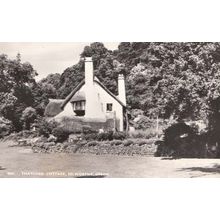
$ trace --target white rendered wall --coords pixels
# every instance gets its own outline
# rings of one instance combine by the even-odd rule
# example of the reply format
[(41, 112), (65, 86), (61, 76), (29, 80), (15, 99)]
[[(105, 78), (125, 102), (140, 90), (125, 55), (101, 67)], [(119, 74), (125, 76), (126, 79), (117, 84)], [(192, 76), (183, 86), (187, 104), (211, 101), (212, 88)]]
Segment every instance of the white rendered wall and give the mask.
[[(115, 111), (116, 115), (116, 119), (120, 120), (119, 121), (119, 130), (122, 131), (123, 131), (123, 108), (121, 104), (117, 101), (103, 89), (100, 85), (95, 82), (94, 83), (95, 88), (99, 95), (100, 99), (100, 101), (103, 105), (103, 109), (105, 113), (106, 117), (111, 116), (114, 114)], [(107, 103), (111, 103), (113, 104), (112, 108), (113, 106), (112, 112), (106, 112), (106, 107)]]

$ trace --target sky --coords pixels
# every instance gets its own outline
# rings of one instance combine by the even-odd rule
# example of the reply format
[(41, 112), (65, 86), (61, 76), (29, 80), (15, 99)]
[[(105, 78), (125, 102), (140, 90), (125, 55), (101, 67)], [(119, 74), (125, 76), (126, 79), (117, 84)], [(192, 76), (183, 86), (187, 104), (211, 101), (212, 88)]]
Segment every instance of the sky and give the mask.
[[(90, 42), (86, 43), (80, 43), (82, 42), (74, 43), (67, 43), (69, 42), (61, 43), (35, 43), (27, 42), (17, 43), (13, 42), (5, 43), (0, 42), (0, 54), (7, 54), (9, 58), (14, 59), (19, 51), (21, 55), (21, 62), (30, 62), (39, 75), (36, 78), (37, 81), (45, 77), (49, 74), (54, 73), (62, 73), (66, 68), (71, 66), (75, 64), (79, 61), (81, 52), (86, 45), (90, 45)], [(116, 42), (112, 43), (108, 42), (104, 43), (105, 47), (111, 50), (117, 49), (119, 43)]]

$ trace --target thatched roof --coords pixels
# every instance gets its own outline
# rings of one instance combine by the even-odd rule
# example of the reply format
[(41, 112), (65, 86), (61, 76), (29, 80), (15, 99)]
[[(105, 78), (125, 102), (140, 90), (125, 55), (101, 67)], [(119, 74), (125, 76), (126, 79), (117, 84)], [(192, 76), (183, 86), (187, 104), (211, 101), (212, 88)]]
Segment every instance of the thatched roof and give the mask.
[(86, 100), (85, 93), (84, 91), (80, 91), (76, 92), (76, 94), (71, 98), (70, 102), (83, 101), (85, 101)]
[(50, 99), (48, 105), (46, 107), (44, 114), (47, 117), (53, 117), (57, 115), (58, 114), (63, 111), (61, 107), (61, 106), (64, 101), (63, 99)]

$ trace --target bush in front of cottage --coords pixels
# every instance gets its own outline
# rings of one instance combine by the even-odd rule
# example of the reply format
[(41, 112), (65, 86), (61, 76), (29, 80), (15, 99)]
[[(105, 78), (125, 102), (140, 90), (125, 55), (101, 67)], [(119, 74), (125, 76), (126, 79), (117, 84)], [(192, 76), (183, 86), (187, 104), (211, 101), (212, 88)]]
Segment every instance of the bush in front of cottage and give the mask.
[(63, 142), (67, 140), (70, 134), (69, 130), (67, 129), (64, 128), (66, 127), (57, 127), (52, 130), (52, 134), (57, 138), (56, 142)]

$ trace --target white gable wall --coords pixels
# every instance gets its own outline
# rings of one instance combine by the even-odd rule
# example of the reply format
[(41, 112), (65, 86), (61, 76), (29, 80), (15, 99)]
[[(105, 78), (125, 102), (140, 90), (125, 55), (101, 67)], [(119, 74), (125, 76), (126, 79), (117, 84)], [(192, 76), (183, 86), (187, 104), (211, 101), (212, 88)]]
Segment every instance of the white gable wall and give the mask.
[[(114, 113), (115, 111), (116, 117), (119, 121), (120, 126), (119, 127), (120, 131), (123, 131), (123, 108), (121, 104), (114, 98), (105, 91), (99, 84), (95, 82), (94, 85), (99, 97), (103, 107), (103, 110), (108, 118), (109, 115), (111, 117)], [(106, 112), (107, 103), (112, 103), (112, 112)]]

